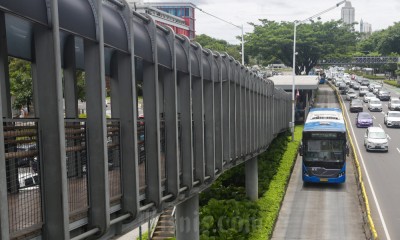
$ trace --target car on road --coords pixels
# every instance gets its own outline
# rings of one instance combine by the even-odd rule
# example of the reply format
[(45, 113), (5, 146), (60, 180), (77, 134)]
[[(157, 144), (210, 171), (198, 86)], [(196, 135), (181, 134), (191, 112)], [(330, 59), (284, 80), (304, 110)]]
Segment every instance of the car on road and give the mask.
[(355, 123), (357, 127), (369, 127), (373, 126), (373, 119), (371, 115), (367, 112), (359, 112), (356, 117)]
[(351, 101), (349, 100), (357, 98), (357, 94), (358, 95), (354, 89), (349, 89), (346, 94), (346, 100)]
[(377, 89), (381, 89), (382, 87), (382, 86), (376, 83), (371, 83), (368, 87), (370, 92), (374, 92), (372, 91), (376, 88)]
[(356, 82), (352, 85), (352, 88), (355, 90), (359, 90), (360, 88), (360, 84)]
[(376, 98), (373, 98), (369, 100), (368, 105), (368, 109), (371, 111), (377, 111), (381, 112), (382, 110), (382, 104), (380, 100)]
[(335, 86), (338, 87), (340, 87), (338, 86), (342, 83), (344, 83), (344, 81), (340, 79), (338, 79), (337, 81), (336, 79)]
[(369, 92), (365, 94), (363, 98), (363, 101), (366, 103), (368, 103), (370, 99), (375, 98), (377, 97), (373, 94), (374, 93)]
[(388, 137), (384, 130), (382, 128), (378, 127), (369, 127), (364, 135), (364, 145), (367, 151), (375, 150), (378, 151), (383, 151), (388, 152), (388, 148), (389, 146), (388, 141)]
[(399, 110), (400, 110), (400, 99), (398, 98), (391, 97), (390, 102), (389, 100), (388, 106), (389, 110), (394, 110), (392, 111)]
[(378, 92), (377, 97), (378, 98), (382, 101), (389, 101), (390, 99), (390, 92), (382, 90)]
[(346, 94), (348, 87), (345, 83), (341, 82), (343, 83), (340, 83), (339, 87), (338, 85), (338, 90), (339, 90), (341, 94)]
[(360, 84), (362, 85), (360, 86), (368, 86), (370, 84), (369, 80), (363, 79), (365, 80), (362, 80)]
[(385, 114), (384, 119), (384, 124), (388, 127), (400, 127), (400, 112), (398, 111), (389, 111)]
[(372, 91), (376, 96), (381, 89), (382, 91), (382, 86), (380, 85), (374, 85), (373, 89), (372, 87)]
[(362, 86), (361, 84), (359, 91), (359, 96), (363, 96), (369, 92), (368, 87), (366, 86)]
[(350, 112), (362, 112), (363, 110), (363, 102), (359, 99), (353, 99), (352, 101), (351, 99), (350, 106)]

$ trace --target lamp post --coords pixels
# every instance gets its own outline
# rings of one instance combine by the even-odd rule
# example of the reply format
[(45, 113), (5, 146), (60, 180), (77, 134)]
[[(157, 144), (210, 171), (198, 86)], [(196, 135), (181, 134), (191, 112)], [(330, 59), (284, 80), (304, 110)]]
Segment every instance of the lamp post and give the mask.
[(297, 52), (296, 51), (296, 34), (297, 26), (303, 23), (318, 17), (325, 13), (334, 9), (338, 7), (342, 4), (346, 2), (346, 0), (344, 0), (334, 5), (336, 6), (331, 7), (308, 18), (304, 20), (300, 21), (294, 21), (294, 26), (293, 47), (293, 52), (292, 81), (292, 120), (291, 124), (292, 136), (292, 141), (294, 141), (294, 136), (295, 116), (295, 70), (296, 62), (295, 64)]

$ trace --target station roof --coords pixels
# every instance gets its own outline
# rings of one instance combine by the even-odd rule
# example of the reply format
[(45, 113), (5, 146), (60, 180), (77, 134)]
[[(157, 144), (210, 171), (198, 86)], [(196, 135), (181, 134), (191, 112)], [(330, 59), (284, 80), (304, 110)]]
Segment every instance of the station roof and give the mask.
[[(311, 76), (307, 75), (296, 75), (295, 78), (295, 89), (304, 90), (312, 90), (317, 89), (319, 83), (318, 78), (318, 76), (314, 75)], [(275, 87), (284, 89), (285, 90), (292, 90), (292, 86), (293, 80), (292, 75), (278, 75), (270, 77), (268, 79), (273, 81), (275, 86)]]

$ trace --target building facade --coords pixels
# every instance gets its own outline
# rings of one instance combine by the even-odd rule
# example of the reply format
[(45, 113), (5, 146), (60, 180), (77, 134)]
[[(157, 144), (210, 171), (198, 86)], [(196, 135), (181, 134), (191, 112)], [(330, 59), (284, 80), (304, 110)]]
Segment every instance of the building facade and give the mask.
[(191, 39), (195, 38), (195, 10), (196, 6), (194, 4), (187, 2), (153, 2), (148, 4), (152, 5), (151, 6), (161, 10), (170, 14), (181, 18), (184, 19), (184, 20), (186, 24), (189, 28), (189, 36), (187, 36)]
[(193, 39), (194, 37), (194, 23), (191, 31), (190, 22), (189, 20), (162, 10), (154, 6), (154, 3), (143, 3), (143, 1), (138, 1), (132, 0), (128, 2), (133, 10), (141, 13), (145, 13), (151, 16), (155, 20), (157, 24), (171, 27), (175, 33), (187, 36), (188, 38)]
[(350, 1), (347, 1), (344, 7), (342, 7), (341, 12), (341, 18), (344, 23), (349, 24), (353, 24), (355, 21), (355, 10), (352, 6)]

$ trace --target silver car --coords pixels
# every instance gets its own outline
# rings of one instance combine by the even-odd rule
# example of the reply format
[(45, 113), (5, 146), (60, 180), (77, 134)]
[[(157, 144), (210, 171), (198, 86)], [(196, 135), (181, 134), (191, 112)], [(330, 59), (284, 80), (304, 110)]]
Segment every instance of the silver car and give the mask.
[(388, 127), (400, 127), (400, 112), (398, 111), (389, 111), (385, 114), (384, 119), (384, 124)]
[(365, 103), (368, 103), (370, 99), (375, 98), (377, 97), (373, 94), (374, 93), (369, 92), (365, 94), (363, 100)]
[(355, 90), (351, 89), (349, 89), (346, 94), (346, 100), (350, 100), (349, 101), (352, 99), (357, 98), (357, 92), (356, 94)]
[(392, 97), (389, 102), (388, 105), (389, 110), (400, 110), (400, 99), (396, 98), (394, 98)]
[(368, 109), (371, 111), (377, 111), (381, 112), (382, 110), (382, 104), (380, 100), (376, 98), (371, 98), (368, 103)]
[(388, 152), (388, 137), (384, 130), (382, 128), (378, 127), (369, 127), (366, 131), (365, 135), (364, 136), (364, 147), (365, 145), (367, 151), (374, 150), (379, 151), (383, 151)]

